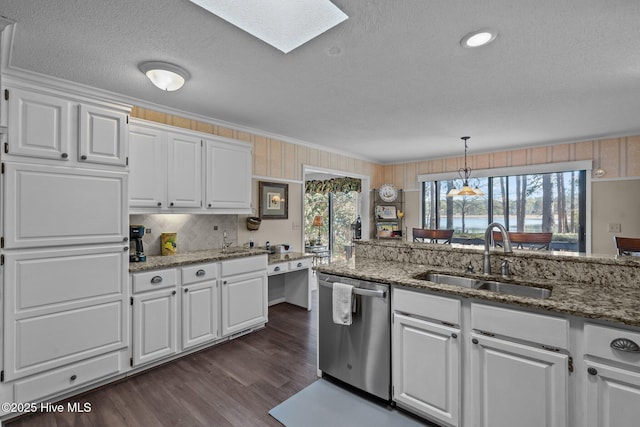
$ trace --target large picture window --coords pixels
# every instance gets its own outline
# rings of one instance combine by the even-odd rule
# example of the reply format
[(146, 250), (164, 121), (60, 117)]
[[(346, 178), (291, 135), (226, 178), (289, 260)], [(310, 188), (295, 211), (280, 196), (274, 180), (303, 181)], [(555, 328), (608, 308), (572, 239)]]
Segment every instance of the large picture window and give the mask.
[(489, 223), (496, 222), (503, 224), (507, 230), (514, 232), (552, 232), (553, 237), (550, 249), (585, 252), (586, 170), (575, 170), (561, 172), (481, 177), (470, 179), (470, 185), (481, 189), (484, 196), (466, 196), (446, 197), (449, 190), (456, 184), (455, 180), (443, 179), (423, 182), (423, 213), (422, 224), (423, 228), (454, 229), (453, 242), (465, 244), (483, 244), (484, 232)]

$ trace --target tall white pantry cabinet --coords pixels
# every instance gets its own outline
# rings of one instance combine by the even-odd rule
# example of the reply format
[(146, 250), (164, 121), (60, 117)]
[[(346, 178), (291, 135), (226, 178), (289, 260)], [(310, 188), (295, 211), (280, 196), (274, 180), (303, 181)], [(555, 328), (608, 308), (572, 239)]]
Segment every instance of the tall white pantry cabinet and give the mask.
[(118, 103), (98, 101), (82, 95), (74, 95), (11, 77), (3, 77), (1, 111), (3, 122), (1, 159), (2, 223), (0, 243), (4, 297), (2, 301), (2, 336), (0, 401), (22, 403), (45, 400), (49, 396), (64, 394), (126, 371), (129, 362), (128, 269), (128, 115), (130, 107)]

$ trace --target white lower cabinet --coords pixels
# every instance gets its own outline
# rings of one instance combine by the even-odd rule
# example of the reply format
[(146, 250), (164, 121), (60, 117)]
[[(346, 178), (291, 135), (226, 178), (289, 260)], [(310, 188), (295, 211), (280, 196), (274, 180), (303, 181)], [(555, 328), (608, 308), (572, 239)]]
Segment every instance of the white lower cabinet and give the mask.
[(440, 324), (411, 317), (394, 312), (393, 323), (393, 398), (401, 406), (410, 408), (431, 419), (456, 427), (459, 423), (460, 401), (460, 330)]
[(243, 258), (221, 262), (221, 271), (222, 289), (221, 293), (222, 335), (225, 336), (246, 330), (263, 324), (267, 323), (268, 297), (267, 266), (267, 255), (262, 255), (248, 258)]
[(478, 427), (510, 427), (514, 426), (525, 427), (560, 427), (567, 426), (568, 398), (568, 355), (517, 343), (472, 333), (471, 362), (471, 381), (472, 409), (474, 425)]
[(190, 348), (216, 339), (220, 337), (218, 324), (219, 310), (218, 284), (216, 280), (182, 286), (182, 349), (185, 350)]

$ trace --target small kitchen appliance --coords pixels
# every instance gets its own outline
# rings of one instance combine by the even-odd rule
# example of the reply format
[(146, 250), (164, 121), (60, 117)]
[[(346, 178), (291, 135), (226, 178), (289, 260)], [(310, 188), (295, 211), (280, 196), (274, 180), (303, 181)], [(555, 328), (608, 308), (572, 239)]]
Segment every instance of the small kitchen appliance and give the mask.
[(129, 262), (142, 262), (146, 261), (146, 256), (144, 253), (142, 237), (144, 236), (145, 232), (145, 227), (141, 225), (130, 225), (130, 253)]

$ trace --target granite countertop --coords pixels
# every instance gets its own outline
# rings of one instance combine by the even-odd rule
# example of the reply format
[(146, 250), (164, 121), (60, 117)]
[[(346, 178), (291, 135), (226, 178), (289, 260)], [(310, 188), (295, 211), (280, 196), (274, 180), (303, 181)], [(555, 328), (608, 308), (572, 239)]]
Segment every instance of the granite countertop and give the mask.
[(213, 262), (230, 259), (269, 254), (269, 251), (262, 249), (247, 249), (239, 247), (232, 247), (223, 252), (222, 249), (215, 249), (196, 251), (178, 254), (170, 256), (148, 256), (145, 262), (129, 263), (129, 272), (138, 272), (158, 269), (169, 268), (199, 263)]
[[(421, 264), (382, 260), (371, 258), (357, 258), (345, 263), (338, 263), (318, 265), (315, 269), (322, 273), (332, 274), (431, 291), (440, 293), (522, 306), (593, 319), (597, 319), (634, 326), (640, 326), (640, 287), (609, 285), (595, 285), (588, 283), (570, 283), (546, 279), (525, 280), (530, 284), (551, 289), (551, 297), (543, 299), (515, 296), (488, 291), (435, 283), (413, 278), (416, 274), (432, 271), (475, 277), (486, 280), (487, 276), (476, 274), (465, 275), (462, 271), (444, 267), (435, 267)], [(494, 280), (507, 281), (499, 276), (488, 276)], [(519, 282), (517, 276), (510, 281)]]
[(283, 262), (298, 260), (308, 258), (313, 258), (314, 254), (294, 252), (288, 253), (281, 253), (273, 254), (269, 255), (268, 260), (269, 265), (278, 263)]

